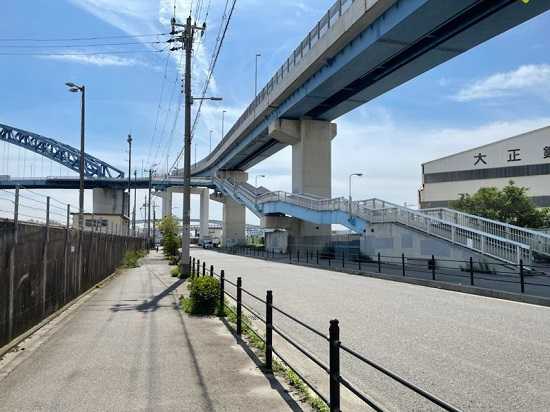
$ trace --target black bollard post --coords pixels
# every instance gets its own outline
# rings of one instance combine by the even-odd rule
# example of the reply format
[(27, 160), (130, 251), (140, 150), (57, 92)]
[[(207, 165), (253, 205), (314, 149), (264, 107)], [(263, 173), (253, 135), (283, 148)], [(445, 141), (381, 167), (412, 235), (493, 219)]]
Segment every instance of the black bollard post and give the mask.
[(330, 379), (330, 412), (340, 412), (340, 357), (339, 352), (340, 348), (339, 329), (339, 325), (338, 320), (330, 320), (329, 337), (329, 357)]
[(238, 276), (237, 281), (237, 321), (236, 332), (238, 336), (241, 336), (242, 332), (242, 278)]
[(268, 290), (266, 294), (266, 334), (265, 357), (266, 358), (265, 365), (267, 370), (272, 372), (272, 360), (273, 346), (272, 339), (273, 319), (272, 308), (273, 304), (273, 300), (272, 291)]

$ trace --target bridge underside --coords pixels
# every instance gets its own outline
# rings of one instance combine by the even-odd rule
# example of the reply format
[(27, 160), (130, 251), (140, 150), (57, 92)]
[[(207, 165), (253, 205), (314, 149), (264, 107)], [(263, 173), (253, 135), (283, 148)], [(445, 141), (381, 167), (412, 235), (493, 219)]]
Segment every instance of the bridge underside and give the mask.
[(269, 125), (279, 119), (298, 119), (307, 118), (331, 121), (365, 103), (470, 49), (481, 43), (546, 11), (550, 6), (549, 1), (532, 1), (527, 4), (517, 0), (399, 0), (335, 55), (327, 57), (322, 68), (296, 88), (287, 99), (279, 104), (271, 105), (239, 136), (231, 144), (217, 148), (211, 160), (199, 162), (193, 173), (197, 175), (213, 175), (218, 169), (235, 170), (246, 170), (285, 147), (286, 143), (275, 140), (268, 132)]

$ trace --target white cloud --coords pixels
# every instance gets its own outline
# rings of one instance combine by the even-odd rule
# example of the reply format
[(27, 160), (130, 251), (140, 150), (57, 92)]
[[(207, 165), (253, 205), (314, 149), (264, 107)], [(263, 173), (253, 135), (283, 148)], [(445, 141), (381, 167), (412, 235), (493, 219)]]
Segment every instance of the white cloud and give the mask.
[(540, 64), (538, 65), (524, 65), (513, 71), (498, 73), (492, 75), (484, 79), (479, 80), (469, 85), (458, 92), (453, 98), (458, 101), (463, 102), (492, 98), (511, 96), (517, 94), (525, 93), (546, 94), (550, 89), (550, 64)]
[(158, 21), (159, 13), (159, 3), (148, 0), (117, 0), (116, 2), (111, 0), (71, 0), (72, 3), (111, 25), (120, 29), (129, 34), (160, 33), (161, 26)]
[(99, 66), (118, 66), (122, 67), (144, 65), (146, 64), (135, 59), (116, 56), (116, 55), (103, 54), (97, 55), (73, 54), (68, 53), (66, 54), (44, 56), (44, 58), (54, 60), (61, 60), (76, 63)]

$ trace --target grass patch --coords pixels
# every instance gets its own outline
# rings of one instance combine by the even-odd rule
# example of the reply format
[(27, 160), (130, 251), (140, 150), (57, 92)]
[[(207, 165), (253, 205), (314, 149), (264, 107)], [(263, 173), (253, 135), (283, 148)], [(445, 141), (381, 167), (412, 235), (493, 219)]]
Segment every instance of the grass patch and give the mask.
[[(277, 376), (284, 378), (292, 388), (293, 387), (300, 396), (302, 401), (310, 405), (316, 412), (329, 412), (329, 408), (327, 404), (309, 389), (303, 380), (295, 373), (281, 362), (273, 358), (273, 373)], [(246, 314), (242, 313), (242, 334), (246, 339), (249, 345), (253, 348), (257, 350), (258, 354), (263, 358), (265, 351), (265, 342), (256, 335), (261, 335), (263, 339), (266, 337), (251, 328), (252, 321)], [(234, 326), (236, 326), (236, 307), (229, 308), (226, 301), (225, 306), (225, 318)]]
[(126, 268), (136, 268), (140, 266), (139, 261), (139, 259), (143, 258), (146, 254), (147, 253), (143, 250), (139, 250), (135, 251), (129, 251), (124, 255), (123, 262), (123, 266)]

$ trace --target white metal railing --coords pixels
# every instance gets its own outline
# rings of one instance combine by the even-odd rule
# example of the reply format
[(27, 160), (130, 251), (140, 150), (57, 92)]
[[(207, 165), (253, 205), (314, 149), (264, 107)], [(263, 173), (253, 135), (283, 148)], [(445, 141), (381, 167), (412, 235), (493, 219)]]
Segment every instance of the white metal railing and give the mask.
[(431, 209), (423, 209), (422, 213), (433, 216), (445, 221), (454, 223), (464, 227), (474, 229), (523, 244), (530, 246), (532, 250), (543, 254), (550, 255), (550, 234), (515, 226), (510, 224), (497, 221), (454, 210), (446, 208), (433, 208)]
[[(441, 238), (475, 251), (507, 262), (516, 264), (522, 260), (526, 265), (531, 263), (533, 250), (545, 253), (544, 251), (527, 243), (521, 242), (527, 237), (518, 235), (516, 239), (503, 236), (501, 232), (493, 233), (488, 230), (502, 224), (509, 228), (509, 233), (521, 233), (524, 229), (481, 218), (486, 223), (475, 227), (465, 219), (460, 218), (456, 215), (449, 219), (449, 214), (441, 213), (441, 217), (432, 210), (427, 213), (410, 209), (378, 199), (371, 199), (352, 202), (351, 207), (347, 198), (321, 199), (303, 194), (293, 194), (282, 191), (268, 192), (258, 196), (243, 186), (226, 179), (214, 178), (214, 183), (219, 187), (234, 194), (237, 198), (246, 199), (260, 211), (263, 204), (274, 202), (282, 202), (317, 211), (339, 211), (347, 213), (351, 212), (352, 217), (359, 218), (374, 224), (381, 223), (397, 223), (422, 232), (435, 237)], [(533, 235), (550, 238), (550, 236), (534, 232)], [(477, 218), (471, 215), (466, 215), (472, 218)]]

